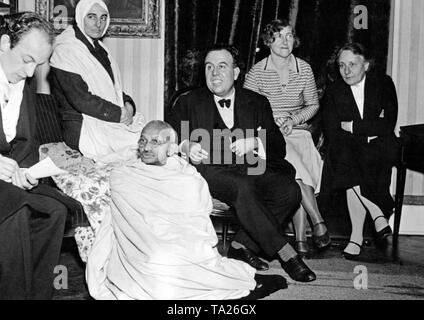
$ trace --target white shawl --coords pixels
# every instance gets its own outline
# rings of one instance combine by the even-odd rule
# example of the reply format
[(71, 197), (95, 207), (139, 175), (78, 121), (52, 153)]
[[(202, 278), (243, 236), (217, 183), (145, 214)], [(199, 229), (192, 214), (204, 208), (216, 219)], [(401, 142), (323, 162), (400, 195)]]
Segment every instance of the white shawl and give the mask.
[[(108, 53), (115, 81), (115, 84), (105, 69), (97, 59), (92, 55), (87, 47), (75, 37), (75, 33), (73, 27), (69, 26), (63, 33), (56, 38), (53, 54), (50, 61), (51, 66), (72, 73), (79, 74), (88, 86), (90, 93), (100, 97), (122, 108), (124, 106), (122, 89), (119, 69), (117, 64), (106, 47), (99, 42)], [(84, 156), (97, 160), (113, 153), (119, 152), (129, 146), (136, 144), (139, 138), (144, 122), (142, 115), (137, 114), (132, 125), (128, 126), (120, 123), (113, 123), (100, 120), (83, 114), (83, 120), (80, 138), (79, 147)]]
[(96, 299), (235, 299), (248, 295), (255, 286), (254, 274), (256, 270), (243, 262), (220, 256), (216, 247), (218, 240), (209, 216), (212, 209), (212, 202), (207, 183), (193, 167), (179, 157), (175, 156), (169, 159), (165, 167), (146, 165), (140, 161), (115, 169), (111, 175), (112, 210), (110, 215), (105, 216), (97, 234), (95, 242), (89, 256), (86, 271), (87, 282), (90, 293)]

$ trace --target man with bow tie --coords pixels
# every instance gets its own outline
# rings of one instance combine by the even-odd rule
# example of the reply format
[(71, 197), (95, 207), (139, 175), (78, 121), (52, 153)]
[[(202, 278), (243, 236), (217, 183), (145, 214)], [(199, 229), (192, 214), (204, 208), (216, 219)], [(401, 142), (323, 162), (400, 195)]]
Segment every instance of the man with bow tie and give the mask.
[[(217, 45), (206, 51), (205, 66), (206, 87), (191, 91), (179, 97), (169, 114), (167, 120), (176, 130), (180, 138), (180, 151), (188, 156), (208, 183), (211, 195), (235, 208), (241, 227), (235, 236), (228, 251), (228, 257), (245, 261), (258, 270), (267, 270), (270, 266), (256, 255), (263, 252), (269, 260), (277, 258), (288, 275), (296, 281), (307, 282), (315, 280), (316, 276), (306, 265), (287, 241), (284, 235), (284, 227), (299, 206), (301, 197), (300, 191), (295, 181), (295, 170), (285, 159), (285, 141), (274, 121), (268, 100), (259, 94), (234, 86), (240, 74), (239, 54), (236, 48), (226, 45)], [(264, 163), (264, 168), (258, 172), (250, 170), (255, 164), (251, 164), (252, 154), (259, 155), (258, 161)], [(233, 154), (229, 162), (225, 155), (229, 150)], [(198, 139), (198, 133), (203, 130), (204, 134)], [(189, 134), (183, 131), (188, 126)]]

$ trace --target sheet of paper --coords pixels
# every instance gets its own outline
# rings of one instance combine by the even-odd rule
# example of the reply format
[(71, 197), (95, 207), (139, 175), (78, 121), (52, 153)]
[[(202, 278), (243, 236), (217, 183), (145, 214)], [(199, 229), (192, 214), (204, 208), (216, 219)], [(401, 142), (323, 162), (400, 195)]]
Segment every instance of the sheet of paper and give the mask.
[(27, 171), (33, 178), (38, 179), (52, 176), (67, 173), (67, 171), (61, 169), (56, 166), (52, 160), (48, 157), (33, 166), (27, 169)]

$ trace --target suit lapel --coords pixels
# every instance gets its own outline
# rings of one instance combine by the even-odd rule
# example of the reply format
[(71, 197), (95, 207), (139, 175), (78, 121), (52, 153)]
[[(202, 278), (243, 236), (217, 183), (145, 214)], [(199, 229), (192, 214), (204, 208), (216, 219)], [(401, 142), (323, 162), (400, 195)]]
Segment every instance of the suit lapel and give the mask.
[(253, 111), (252, 113), (250, 109), (250, 104), (246, 101), (246, 97), (242, 93), (242, 89), (238, 88), (240, 89), (236, 89), (234, 108), (234, 116), (238, 121), (238, 128), (240, 128), (244, 130), (248, 128), (253, 128), (253, 125), (248, 121), (253, 119)]
[(343, 91), (341, 97), (345, 97), (347, 104), (349, 108), (348, 113), (352, 116), (352, 120), (356, 121), (361, 119), (361, 116), (352, 91), (351, 87), (343, 81)]
[(377, 95), (377, 90), (376, 83), (372, 77), (371, 76), (367, 76), (365, 83), (364, 96), (364, 119), (367, 119), (369, 114), (371, 113), (371, 110), (375, 104), (376, 99)]
[[(213, 126), (209, 129), (215, 129), (215, 123), (216, 115), (217, 113), (219, 117), (220, 116), (216, 106), (213, 94), (208, 90), (207, 89), (207, 94), (205, 99), (203, 102), (203, 114), (200, 115), (202, 119), (202, 126), (199, 127), (207, 128), (211, 126)], [(213, 119), (213, 121), (210, 120)]]

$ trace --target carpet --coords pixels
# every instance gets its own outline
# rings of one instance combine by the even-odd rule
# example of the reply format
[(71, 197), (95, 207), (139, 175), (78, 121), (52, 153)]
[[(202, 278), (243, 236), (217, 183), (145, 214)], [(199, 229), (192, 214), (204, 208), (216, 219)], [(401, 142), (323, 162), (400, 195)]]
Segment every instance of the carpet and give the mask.
[[(270, 269), (262, 274), (276, 274), (283, 275), (288, 280), (288, 288), (277, 292), (263, 299), (266, 300), (424, 300), (424, 263), (421, 252), (424, 245), (424, 237), (401, 237), (400, 246), (401, 257), (394, 260), (388, 251), (377, 250), (372, 244), (365, 245), (361, 257), (361, 261), (348, 261), (341, 257), (341, 252), (345, 244), (344, 240), (334, 241), (330, 248), (324, 252), (313, 252), (310, 259), (305, 259), (306, 264), (317, 274), (317, 280), (310, 283), (303, 283), (295, 282), (289, 278), (281, 268), (277, 260), (270, 261)], [(60, 263), (68, 269), (67, 289), (55, 290), (53, 300), (90, 300), (91, 298), (87, 289), (84, 275), (85, 267), (79, 258), (75, 244), (72, 238), (65, 240), (61, 256)]]
[(305, 260), (306, 264), (317, 274), (317, 280), (310, 283), (301, 283), (292, 281), (280, 267), (277, 261), (272, 261), (266, 274), (279, 274), (285, 276), (288, 282), (288, 288), (277, 292), (263, 299), (266, 300), (420, 300), (424, 299), (424, 265), (404, 264), (398, 261), (392, 261), (372, 248), (365, 248), (362, 261), (348, 261), (340, 256), (341, 246), (336, 245), (320, 257), (315, 256), (311, 259)]

